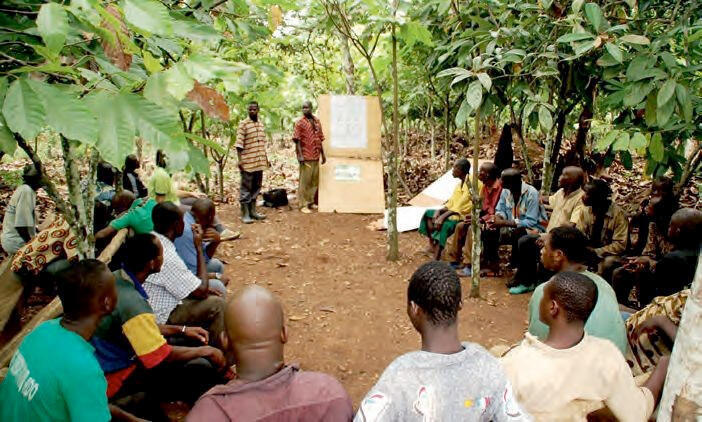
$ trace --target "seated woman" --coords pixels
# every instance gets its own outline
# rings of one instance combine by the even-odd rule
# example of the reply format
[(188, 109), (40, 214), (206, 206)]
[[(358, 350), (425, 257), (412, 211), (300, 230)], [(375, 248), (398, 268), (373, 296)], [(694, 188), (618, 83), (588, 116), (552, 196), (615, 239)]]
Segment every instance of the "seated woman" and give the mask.
[[(424, 215), (420, 224), (419, 232), (429, 238), (429, 247), (433, 255), (433, 260), (439, 260), (444, 247), (449, 236), (453, 234), (457, 224), (472, 212), (472, 200), (469, 176), (471, 167), (470, 163), (467, 159), (463, 158), (456, 161), (453, 168), (453, 176), (462, 182), (455, 189), (452, 195), (443, 207), (437, 210), (427, 210)], [(478, 191), (482, 190), (482, 183), (479, 183)]]

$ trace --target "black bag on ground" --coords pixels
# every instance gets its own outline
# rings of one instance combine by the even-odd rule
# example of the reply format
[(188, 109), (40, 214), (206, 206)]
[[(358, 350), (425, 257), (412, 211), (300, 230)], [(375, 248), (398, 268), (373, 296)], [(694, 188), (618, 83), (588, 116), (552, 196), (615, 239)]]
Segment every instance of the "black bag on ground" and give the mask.
[(276, 208), (276, 207), (285, 206), (289, 204), (287, 195), (287, 191), (284, 189), (273, 189), (263, 193), (264, 206)]

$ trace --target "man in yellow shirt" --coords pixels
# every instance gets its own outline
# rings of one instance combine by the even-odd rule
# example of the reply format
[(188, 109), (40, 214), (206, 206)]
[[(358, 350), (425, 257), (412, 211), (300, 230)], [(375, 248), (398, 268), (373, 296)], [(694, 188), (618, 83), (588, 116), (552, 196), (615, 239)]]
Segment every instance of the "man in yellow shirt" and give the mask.
[[(462, 181), (455, 189), (452, 195), (443, 207), (437, 210), (427, 210), (424, 215), (420, 224), (419, 232), (429, 238), (429, 246), (433, 254), (433, 260), (439, 260), (447, 239), (450, 236), (454, 233), (456, 225), (468, 215), (472, 212), (472, 205), (471, 182), (469, 178), (471, 166), (467, 159), (463, 158), (456, 161), (453, 168), (453, 177)], [(482, 188), (482, 183), (479, 182), (478, 189), (478, 193)]]

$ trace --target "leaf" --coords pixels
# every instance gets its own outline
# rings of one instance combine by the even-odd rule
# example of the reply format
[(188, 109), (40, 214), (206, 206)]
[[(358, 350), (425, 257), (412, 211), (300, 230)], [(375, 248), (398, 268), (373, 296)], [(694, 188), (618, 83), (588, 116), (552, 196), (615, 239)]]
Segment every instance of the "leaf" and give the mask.
[(540, 2), (544, 10), (548, 10), (551, 8), (553, 1), (554, 0), (540, 0)]
[(677, 100), (682, 110), (684, 119), (689, 122), (692, 120), (692, 104), (691, 99), (685, 86), (677, 84), (675, 89), (676, 93)]
[(153, 57), (153, 56), (148, 50), (143, 50), (142, 55), (144, 66), (148, 72), (152, 74), (159, 72), (163, 70), (163, 68), (159, 60)]
[[(13, 155), (16, 149), (17, 144), (13, 134), (8, 127), (2, 114), (0, 112), (0, 150), (9, 155)], [(0, 103), (1, 105), (4, 101), (8, 86), (8, 82), (6, 77), (0, 77)]]
[(209, 162), (207, 158), (201, 150), (190, 144), (189, 143), (187, 147), (188, 151), (188, 162), (193, 172), (206, 175), (210, 174)]
[(27, 141), (34, 139), (40, 131), (45, 126), (45, 113), (43, 102), (37, 93), (31, 89), (26, 79), (22, 78), (16, 80), (10, 85), (5, 98), (2, 110), (8, 127), (14, 132), (18, 133)]
[(30, 87), (43, 99), (46, 112), (46, 119), (47, 125), (68, 139), (92, 145), (96, 143), (98, 135), (98, 121), (88, 106), (73, 93), (68, 92), (68, 85), (61, 89), (59, 85), (50, 84), (33, 80), (29, 80)]
[(468, 117), (473, 110), (473, 109), (468, 102), (467, 99), (464, 99), (456, 115), (455, 119), (455, 123), (457, 128), (461, 128), (466, 122)]
[(596, 144), (596, 149), (602, 152), (607, 150), (610, 146), (617, 138), (620, 132), (616, 130), (612, 130), (605, 136), (599, 138)]
[(648, 149), (653, 159), (658, 162), (662, 162), (664, 158), (665, 150), (662, 140), (662, 137), (660, 133), (656, 133), (652, 135), (650, 143)]
[(553, 122), (551, 112), (543, 105), (539, 106), (538, 114), (539, 122), (541, 126), (544, 130), (544, 132), (549, 132), (553, 126)]
[(582, 43), (581, 43), (575, 47), (574, 51), (577, 57), (583, 54), (584, 54), (592, 49), (596, 47), (596, 41), (594, 40), (592, 41), (586, 41)]
[(574, 0), (572, 4), (572, 6), (573, 12), (577, 14), (581, 9), (583, 5), (584, 1), (585, 0)]
[(594, 3), (587, 3), (584, 7), (585, 14), (588, 20), (592, 25), (596, 32), (600, 32), (603, 19), (602, 12), (598, 4)]
[(168, 93), (178, 100), (182, 100), (194, 87), (194, 82), (193, 77), (189, 75), (184, 64), (179, 63), (164, 72), (165, 79)]
[(657, 121), (657, 106), (656, 97), (655, 93), (650, 93), (647, 99), (645, 111), (645, 116), (646, 124), (650, 127), (655, 126)]
[(649, 67), (651, 60), (648, 56), (638, 55), (630, 62), (626, 72), (626, 76), (629, 81), (637, 81), (643, 79), (644, 73), (647, 67)]
[(672, 99), (675, 92), (676, 82), (669, 79), (663, 84), (658, 92), (657, 103), (659, 107), (666, 104)]
[(624, 151), (629, 149), (629, 147), (630, 135), (626, 132), (620, 132), (619, 136), (612, 146), (612, 150), (615, 151)]
[(483, 72), (477, 74), (478, 79), (488, 93), (490, 90), (492, 85), (492, 81), (488, 74)]
[(480, 106), (482, 102), (482, 84), (478, 81), (473, 81), (469, 86), (466, 93), (466, 100), (473, 110), (477, 110)]
[(98, 138), (95, 146), (103, 159), (120, 169), (123, 164), (125, 157), (134, 151), (134, 138), (136, 134), (135, 117), (130, 106), (125, 100), (124, 93), (109, 93), (105, 91), (99, 91), (86, 97), (86, 101), (91, 104), (91, 108), (99, 117)]
[(609, 42), (604, 45), (606, 49), (609, 53), (617, 62), (622, 63), (623, 61), (623, 56), (621, 51), (618, 46)]
[(68, 33), (70, 28), (68, 22), (68, 17), (66, 12), (62, 6), (57, 3), (49, 2), (44, 4), (40, 7), (36, 22), (38, 31), (49, 50), (56, 54), (58, 54), (64, 45)]
[(214, 89), (195, 81), (193, 89), (186, 95), (188, 99), (198, 104), (206, 114), (212, 117), (217, 118), (225, 122), (228, 122), (230, 118), (230, 110), (223, 96)]
[(111, 33), (115, 35), (113, 40), (109, 40), (105, 38), (102, 38), (101, 45), (106, 55), (114, 65), (124, 71), (128, 70), (132, 61), (132, 54), (128, 53), (125, 49), (118, 34), (122, 34), (124, 37), (128, 36), (128, 30), (126, 25), (123, 20), (120, 12), (115, 5), (111, 4), (105, 8), (107, 12), (114, 17), (119, 24), (117, 29), (111, 20), (104, 19), (100, 25)]
[(138, 134), (157, 149), (162, 149), (168, 153), (172, 151), (176, 152), (185, 148), (187, 144), (183, 134), (181, 123), (177, 116), (164, 109), (158, 105), (138, 95), (130, 93), (122, 93), (121, 96), (125, 97), (125, 103), (129, 106), (136, 121), (136, 125)]
[(215, 141), (208, 139), (192, 133), (184, 133), (185, 137), (204, 146), (206, 146), (214, 150), (221, 155), (226, 153), (225, 149)]
[(153, 0), (124, 0), (123, 7), (126, 21), (136, 28), (148, 33), (165, 36), (169, 36), (173, 34), (173, 21), (170, 16), (166, 7), (160, 2)]
[(400, 30), (398, 33), (399, 38), (403, 40), (410, 48), (414, 46), (415, 43), (420, 43), (430, 47), (434, 45), (431, 32), (423, 25), (420, 22), (410, 21), (400, 26)]
[(651, 83), (642, 82), (638, 82), (630, 85), (627, 89), (627, 94), (624, 98), (623, 104), (628, 107), (636, 106), (642, 102), (653, 88)]
[(620, 41), (625, 43), (639, 45), (649, 45), (650, 41), (647, 37), (639, 35), (632, 34), (628, 34), (619, 38)]
[(647, 142), (646, 138), (641, 132), (636, 132), (631, 138), (629, 145), (629, 150), (635, 150), (638, 154), (642, 153), (645, 149)]
[[(662, 128), (667, 124), (674, 111), (675, 107), (675, 103), (671, 101), (662, 105), (659, 102), (657, 109), (657, 125)], [(660, 91), (659, 94), (660, 97)]]
[(623, 165), (627, 170), (631, 170), (633, 167), (633, 160), (631, 155), (629, 151), (625, 150), (620, 152), (620, 158)]
[(584, 40), (587, 39), (594, 39), (595, 37), (594, 35), (588, 32), (578, 32), (566, 34), (558, 38), (557, 41), (559, 43), (566, 43)]

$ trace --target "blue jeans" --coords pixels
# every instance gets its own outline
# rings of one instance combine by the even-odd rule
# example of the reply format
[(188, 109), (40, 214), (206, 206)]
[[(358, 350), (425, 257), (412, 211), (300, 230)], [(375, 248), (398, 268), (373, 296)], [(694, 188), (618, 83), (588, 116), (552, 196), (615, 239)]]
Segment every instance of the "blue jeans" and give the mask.
[[(207, 267), (207, 273), (218, 273), (222, 274), (224, 271), (224, 265), (219, 259), (213, 258), (208, 262)], [(216, 279), (209, 279), (210, 288), (222, 293), (223, 297), (226, 297), (227, 292), (227, 288), (220, 280)]]

